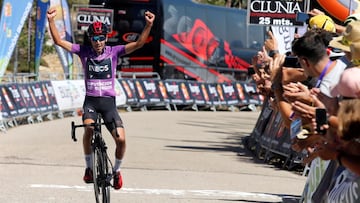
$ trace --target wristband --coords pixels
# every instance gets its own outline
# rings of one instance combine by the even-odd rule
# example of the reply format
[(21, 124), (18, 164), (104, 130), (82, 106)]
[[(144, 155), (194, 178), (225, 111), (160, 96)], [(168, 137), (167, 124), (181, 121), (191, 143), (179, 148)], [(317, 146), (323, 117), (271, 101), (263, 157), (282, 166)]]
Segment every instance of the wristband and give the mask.
[(271, 58), (272, 57), (276, 54), (279, 54), (279, 51), (277, 50), (270, 50), (268, 54)]

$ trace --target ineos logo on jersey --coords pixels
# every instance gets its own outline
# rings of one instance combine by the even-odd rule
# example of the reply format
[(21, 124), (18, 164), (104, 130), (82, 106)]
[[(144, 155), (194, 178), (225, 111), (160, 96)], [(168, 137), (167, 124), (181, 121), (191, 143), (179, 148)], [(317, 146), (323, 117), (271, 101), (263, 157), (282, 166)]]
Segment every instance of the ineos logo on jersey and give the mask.
[(103, 66), (95, 65), (89, 65), (89, 71), (100, 72), (105, 72), (109, 70), (109, 69), (108, 65)]
[(86, 63), (87, 71), (87, 73), (86, 74), (88, 79), (108, 79), (112, 77), (112, 63), (110, 58), (109, 58), (102, 60), (98, 60), (88, 59)]

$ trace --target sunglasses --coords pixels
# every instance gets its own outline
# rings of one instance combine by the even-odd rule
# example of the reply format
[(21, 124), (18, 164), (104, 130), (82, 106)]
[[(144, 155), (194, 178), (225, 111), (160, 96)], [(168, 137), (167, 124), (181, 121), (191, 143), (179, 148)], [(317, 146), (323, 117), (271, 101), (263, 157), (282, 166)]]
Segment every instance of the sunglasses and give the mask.
[(104, 41), (106, 38), (106, 36), (100, 35), (95, 35), (97, 36), (92, 36), (91, 39), (93, 42), (100, 41)]

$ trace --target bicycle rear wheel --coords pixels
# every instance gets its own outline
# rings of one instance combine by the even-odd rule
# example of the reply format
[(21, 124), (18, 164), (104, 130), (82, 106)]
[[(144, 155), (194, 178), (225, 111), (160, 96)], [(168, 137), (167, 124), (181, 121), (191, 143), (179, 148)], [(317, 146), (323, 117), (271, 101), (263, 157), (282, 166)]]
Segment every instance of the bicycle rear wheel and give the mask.
[(95, 198), (97, 203), (109, 203), (110, 201), (110, 186), (109, 171), (107, 157), (106, 152), (102, 152), (99, 148), (95, 148), (94, 150), (93, 159), (93, 168), (94, 188)]

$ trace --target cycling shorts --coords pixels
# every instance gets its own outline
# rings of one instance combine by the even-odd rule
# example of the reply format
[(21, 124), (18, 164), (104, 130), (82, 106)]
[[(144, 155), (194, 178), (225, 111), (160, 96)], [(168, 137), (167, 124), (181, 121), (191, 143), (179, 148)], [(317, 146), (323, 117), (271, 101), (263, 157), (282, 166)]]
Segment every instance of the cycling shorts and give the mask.
[(101, 114), (102, 118), (104, 121), (107, 129), (111, 132), (114, 130), (113, 120), (115, 123), (116, 127), (120, 127), (123, 128), (123, 123), (117, 110), (116, 104), (115, 101), (115, 97), (98, 97), (86, 96), (84, 101), (83, 108), (83, 113), (82, 120), (91, 119), (95, 121), (97, 120), (98, 113)]

